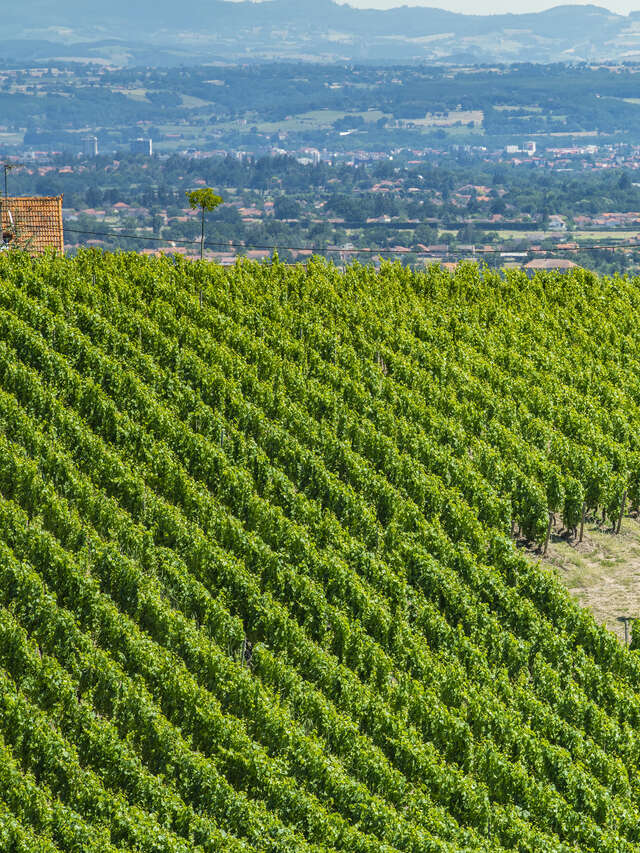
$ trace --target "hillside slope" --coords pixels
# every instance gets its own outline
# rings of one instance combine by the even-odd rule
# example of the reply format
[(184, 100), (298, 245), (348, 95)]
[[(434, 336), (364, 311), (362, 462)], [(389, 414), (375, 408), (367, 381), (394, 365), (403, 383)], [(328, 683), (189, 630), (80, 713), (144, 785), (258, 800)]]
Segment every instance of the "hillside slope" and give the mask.
[[(20, 4), (5, 4), (0, 35), (0, 53), (8, 57), (50, 56), (110, 57), (119, 65), (125, 52), (129, 54), (129, 64), (189, 64), (222, 59), (254, 62), (259, 58), (343, 61), (452, 62), (456, 64), (522, 62), (579, 62), (601, 60), (637, 61), (640, 45), (640, 29), (637, 11), (624, 16), (593, 4), (563, 5), (533, 13), (497, 14), (459, 14), (425, 5), (401, 5), (389, 10), (362, 9), (332, 0), (271, 0), (267, 2), (226, 2), (222, 0), (184, 0), (177, 17), (175, 4), (162, 0), (114, 0), (110, 3), (89, 3), (73, 0), (54, 6), (47, 0), (25, 0)], [(148, 58), (151, 45), (160, 48), (155, 58)]]
[(0, 256), (0, 849), (10, 851), (408, 851), (630, 851), (640, 849), (640, 662), (571, 600), (556, 576), (531, 563), (515, 543), (544, 541), (550, 511), (557, 527), (579, 527), (583, 508), (614, 523), (640, 501), (640, 329), (640, 282), (602, 281), (581, 270), (568, 276), (479, 275), (474, 267), (417, 275), (398, 267), (350, 268), (344, 275), (318, 260), (304, 268), (243, 264), (229, 271), (213, 265), (86, 252), (75, 260)]

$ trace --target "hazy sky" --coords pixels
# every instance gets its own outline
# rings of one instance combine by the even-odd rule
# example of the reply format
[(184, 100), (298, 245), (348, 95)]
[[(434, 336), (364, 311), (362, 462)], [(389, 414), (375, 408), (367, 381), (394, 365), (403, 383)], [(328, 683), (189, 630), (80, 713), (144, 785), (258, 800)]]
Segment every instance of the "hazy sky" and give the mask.
[[(569, 0), (554, 2), (544, 2), (544, 0), (525, 0), (515, 3), (511, 0), (441, 0), (430, 0), (430, 2), (419, 2), (419, 0), (348, 0), (349, 4), (360, 8), (388, 8), (401, 5), (423, 5), (470, 14), (487, 14), (511, 12), (534, 12), (560, 5), (586, 5), (573, 3)], [(640, 10), (640, 0), (634, 3), (623, 0), (605, 0), (601, 3), (596, 0), (593, 4), (621, 14), (627, 14), (631, 11)]]

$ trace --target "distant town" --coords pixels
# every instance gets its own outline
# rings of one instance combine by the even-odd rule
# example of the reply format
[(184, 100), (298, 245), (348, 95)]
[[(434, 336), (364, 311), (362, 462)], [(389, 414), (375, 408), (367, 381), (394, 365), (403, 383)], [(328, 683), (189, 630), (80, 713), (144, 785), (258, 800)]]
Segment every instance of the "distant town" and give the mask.
[[(636, 68), (606, 66), (574, 68), (563, 78), (562, 103), (553, 69), (468, 69), (364, 68), (270, 64), (259, 69), (235, 66), (182, 69), (125, 69), (78, 63), (36, 67), (5, 62), (0, 67), (0, 162), (6, 163), (11, 194), (64, 195), (65, 246), (72, 252), (82, 245), (190, 255), (196, 253), (197, 218), (186, 202), (186, 190), (212, 185), (226, 201), (207, 222), (207, 255), (228, 264), (240, 256), (266, 258), (275, 251), (294, 262), (318, 251), (341, 263), (357, 258), (377, 263), (381, 255), (415, 266), (469, 259), (496, 266), (568, 266), (581, 263), (602, 271), (638, 268), (640, 257), (640, 105), (630, 92)], [(581, 97), (566, 98), (572, 81)]]

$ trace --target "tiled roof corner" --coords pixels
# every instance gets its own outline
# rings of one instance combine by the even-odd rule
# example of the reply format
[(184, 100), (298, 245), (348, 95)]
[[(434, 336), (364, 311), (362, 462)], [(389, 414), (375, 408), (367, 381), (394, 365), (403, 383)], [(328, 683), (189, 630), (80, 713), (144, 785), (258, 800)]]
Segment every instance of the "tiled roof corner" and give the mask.
[(60, 252), (64, 251), (62, 212), (62, 195), (47, 197), (0, 197), (0, 222), (3, 234), (8, 236), (9, 245), (25, 250), (32, 254), (41, 254), (47, 249), (52, 248)]

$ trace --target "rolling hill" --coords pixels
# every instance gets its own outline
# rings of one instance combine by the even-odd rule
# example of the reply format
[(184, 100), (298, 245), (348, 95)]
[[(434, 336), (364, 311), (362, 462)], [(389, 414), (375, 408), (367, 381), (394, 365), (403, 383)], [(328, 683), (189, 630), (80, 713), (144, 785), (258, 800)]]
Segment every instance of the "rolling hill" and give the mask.
[(551, 532), (573, 542), (585, 517), (613, 531), (637, 511), (640, 495), (639, 281), (600, 279), (579, 269), (569, 274), (480, 273), (475, 266), (415, 273), (398, 266), (335, 268), (318, 259), (298, 267), (244, 262), (232, 267), (84, 251), (76, 259), (0, 254), (0, 848), (4, 851), (368, 851), (636, 851), (640, 845), (640, 660), (574, 602), (555, 575), (530, 558)]
[[(67, 0), (62, 6), (39, 0), (27, 0), (4, 9), (0, 39), (0, 56), (32, 59), (51, 57), (110, 57), (128, 48), (131, 64), (173, 64), (219, 60), (291, 59), (417, 62), (422, 61), (466, 63), (539, 62), (610, 60), (636, 60), (640, 54), (640, 19), (637, 12), (622, 16), (595, 5), (561, 5), (539, 13), (488, 15), (466, 15), (424, 6), (401, 6), (387, 11), (360, 9), (328, 0), (269, 0), (263, 3), (187, 0), (178, 8), (165, 0), (140, 0), (134, 4), (119, 0), (106, 4)], [(150, 58), (150, 44), (157, 48), (156, 61)]]

